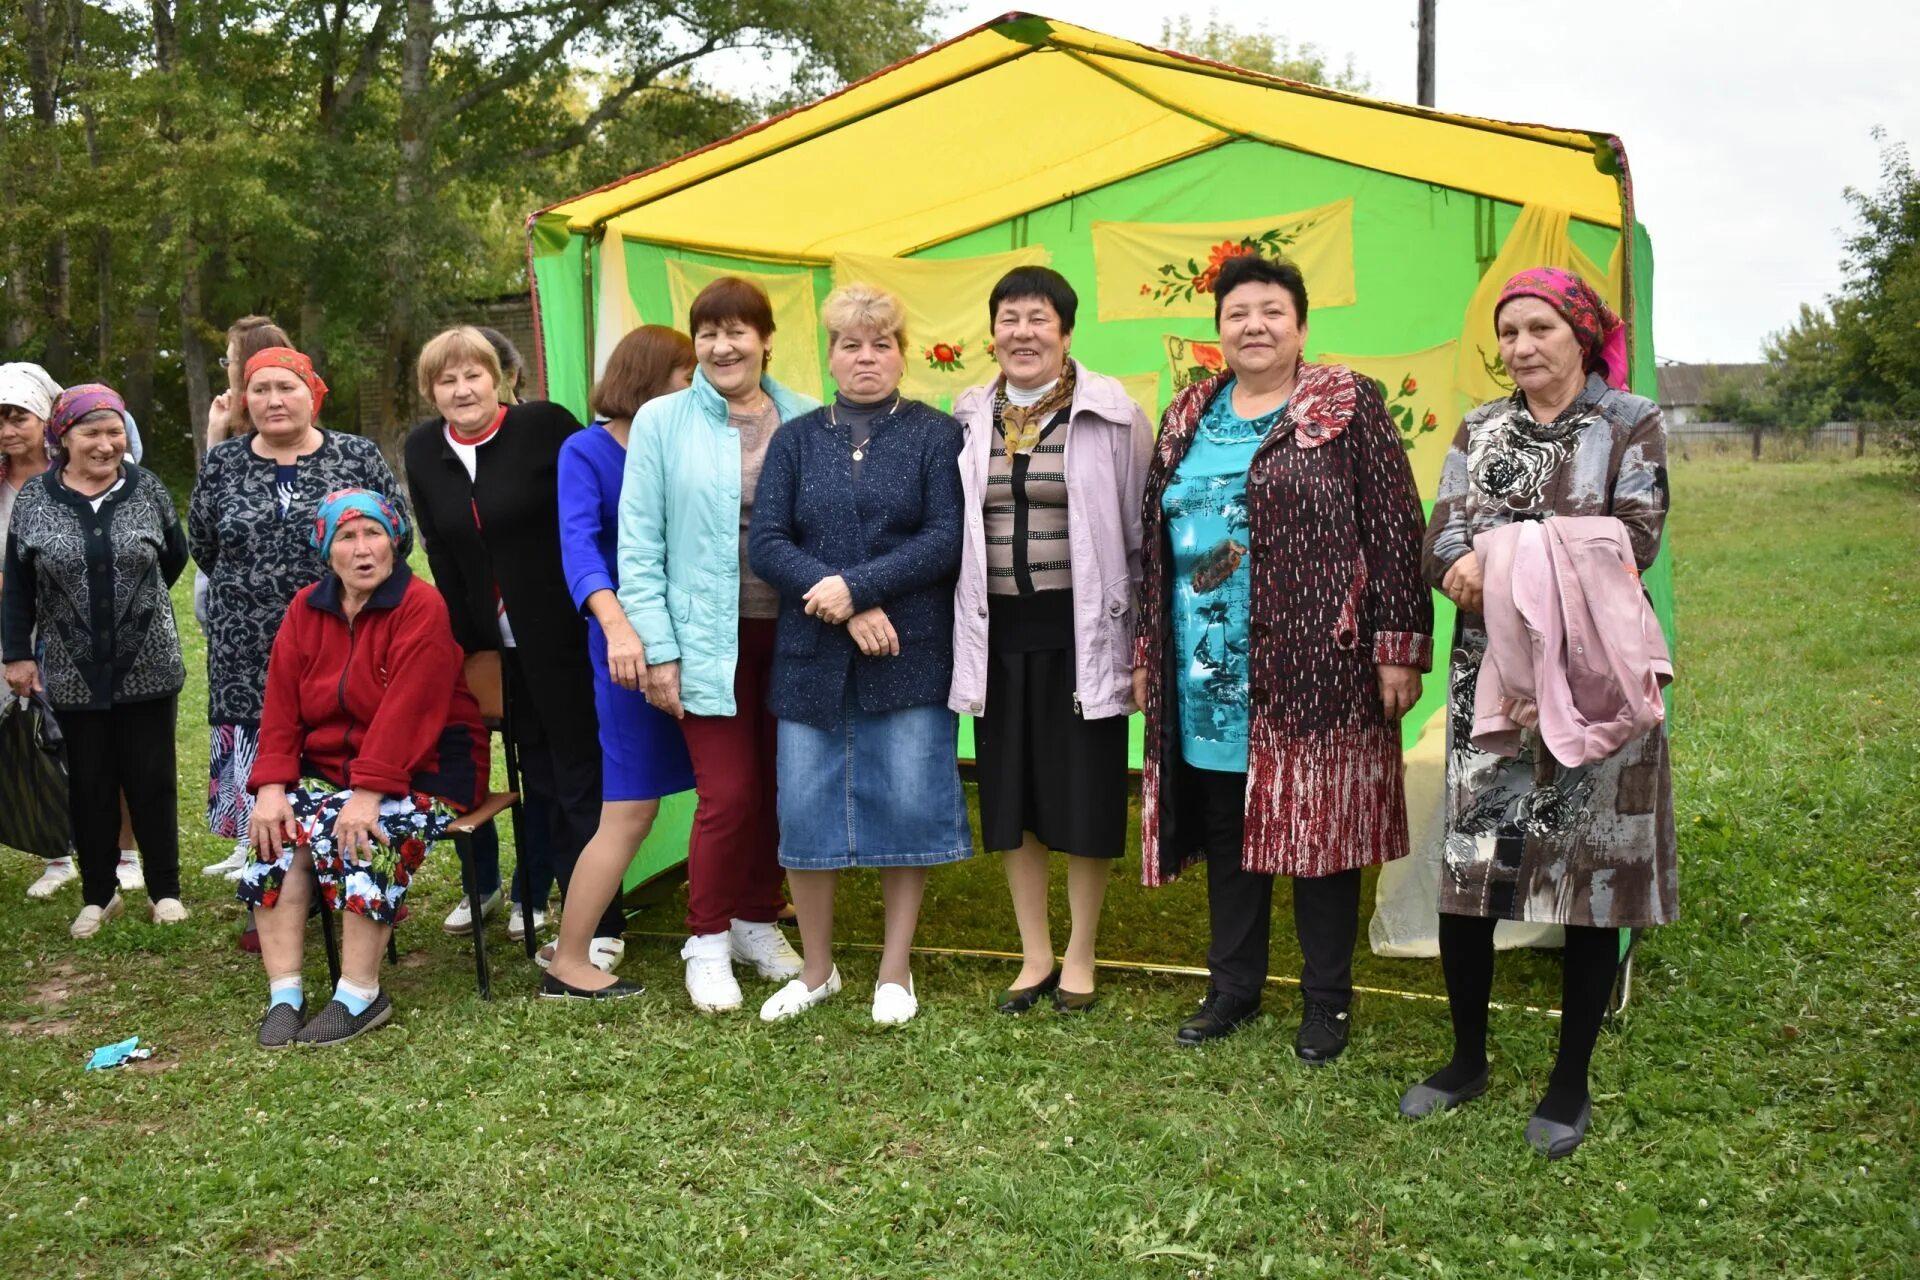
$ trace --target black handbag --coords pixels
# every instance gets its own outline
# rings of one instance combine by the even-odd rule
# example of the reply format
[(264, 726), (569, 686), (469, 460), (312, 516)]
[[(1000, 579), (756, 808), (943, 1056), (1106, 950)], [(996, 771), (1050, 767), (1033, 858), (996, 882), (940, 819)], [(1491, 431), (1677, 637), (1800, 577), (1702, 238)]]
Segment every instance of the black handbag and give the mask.
[(0, 700), (0, 844), (49, 859), (67, 856), (71, 849), (68, 785), (63, 739), (52, 710), (43, 693), (36, 691), (29, 700), (7, 692)]

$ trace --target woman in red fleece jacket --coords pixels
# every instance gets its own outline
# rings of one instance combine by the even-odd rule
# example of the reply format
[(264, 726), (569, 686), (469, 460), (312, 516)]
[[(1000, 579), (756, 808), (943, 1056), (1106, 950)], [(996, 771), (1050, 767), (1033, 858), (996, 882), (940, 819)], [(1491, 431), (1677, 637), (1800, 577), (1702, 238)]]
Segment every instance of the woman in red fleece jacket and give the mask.
[[(486, 795), (489, 741), (461, 674), (461, 656), (441, 595), (396, 559), (395, 547), (406, 526), (393, 503), (366, 489), (331, 493), (319, 506), (312, 540), (331, 572), (295, 595), (272, 647), (256, 761), (248, 784), (256, 797), (237, 896), (253, 908), (271, 999), (258, 1033), (261, 1047), (342, 1043), (387, 1021), (392, 1007), (379, 985), (379, 968), (389, 932), (413, 874), (454, 816)], [(329, 909), (344, 909), (341, 979), (328, 1005), (303, 1027), (301, 966), (305, 928), (315, 880)]]

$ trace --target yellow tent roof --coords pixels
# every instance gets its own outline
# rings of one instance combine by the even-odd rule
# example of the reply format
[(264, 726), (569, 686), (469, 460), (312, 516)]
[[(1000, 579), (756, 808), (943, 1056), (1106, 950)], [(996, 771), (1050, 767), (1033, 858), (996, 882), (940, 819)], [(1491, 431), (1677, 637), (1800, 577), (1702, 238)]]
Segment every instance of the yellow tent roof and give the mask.
[[(1487, 120), (1372, 100), (1154, 49), (1051, 20), (1015, 13), (975, 29), (820, 100), (688, 155), (553, 207), (576, 233), (605, 227), (631, 238), (763, 259), (821, 263), (838, 251), (907, 254), (1231, 140), (1250, 139), (1509, 202), (1546, 204), (1602, 226), (1622, 226), (1622, 188), (1612, 169), (1616, 142), (1601, 134)], [(848, 175), (860, 175), (857, 193), (848, 192)]]

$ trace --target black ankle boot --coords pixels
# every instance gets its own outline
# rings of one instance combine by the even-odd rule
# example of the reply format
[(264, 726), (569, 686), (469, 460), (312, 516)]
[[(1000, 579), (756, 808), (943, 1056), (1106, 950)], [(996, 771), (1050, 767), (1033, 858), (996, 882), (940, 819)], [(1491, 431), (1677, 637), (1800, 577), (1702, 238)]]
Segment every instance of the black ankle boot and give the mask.
[(1233, 996), (1211, 988), (1198, 1011), (1181, 1024), (1177, 1032), (1177, 1043), (1183, 1046), (1194, 1046), (1229, 1035), (1243, 1024), (1259, 1015), (1261, 1008), (1259, 999)]
[(1306, 1003), (1302, 1022), (1296, 1037), (1296, 1054), (1302, 1061), (1315, 1066), (1325, 1065), (1338, 1058), (1348, 1045), (1351, 1025), (1347, 1010), (1308, 999)]

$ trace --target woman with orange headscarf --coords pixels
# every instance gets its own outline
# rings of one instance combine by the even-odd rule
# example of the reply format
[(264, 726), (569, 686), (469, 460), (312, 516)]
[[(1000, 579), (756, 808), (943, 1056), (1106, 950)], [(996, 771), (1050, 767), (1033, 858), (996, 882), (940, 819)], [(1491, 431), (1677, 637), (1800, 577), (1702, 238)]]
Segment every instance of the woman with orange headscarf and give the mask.
[[(246, 836), (253, 801), (245, 786), (255, 759), (271, 643), (295, 593), (322, 577), (325, 567), (308, 538), (320, 500), (333, 491), (361, 487), (389, 497), (404, 511), (392, 471), (372, 440), (325, 429), (319, 423), (328, 388), (306, 355), (283, 346), (261, 349), (245, 361), (242, 383), (246, 418), (254, 433), (220, 441), (207, 455), (188, 502), (188, 540), (195, 561), (209, 578), (206, 612), (209, 720), (211, 727), (207, 819), (213, 834), (238, 842)], [(245, 861), (243, 851), (206, 871), (237, 876)], [(403, 537), (400, 551), (404, 558), (411, 542)]]

